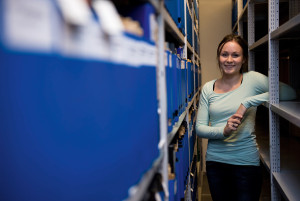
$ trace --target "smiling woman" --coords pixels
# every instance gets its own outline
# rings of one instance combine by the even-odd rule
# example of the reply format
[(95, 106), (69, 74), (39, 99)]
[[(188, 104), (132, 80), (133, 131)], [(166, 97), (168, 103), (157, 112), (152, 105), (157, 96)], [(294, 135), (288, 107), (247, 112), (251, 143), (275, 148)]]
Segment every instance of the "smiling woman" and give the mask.
[[(196, 125), (196, 132), (199, 137), (208, 138), (208, 146), (206, 156), (206, 166), (207, 176), (211, 194), (214, 201), (222, 201), (226, 200), (235, 201), (258, 201), (261, 189), (261, 173), (259, 157), (254, 127), (255, 125), (256, 107), (269, 99), (268, 88), (268, 77), (255, 71), (246, 72), (248, 60), (248, 47), (246, 42), (239, 36), (231, 34), (226, 36), (220, 43), (217, 50), (217, 57), (220, 70), (222, 74), (221, 78), (210, 81), (203, 86), (200, 99)], [(280, 83), (280, 96), (290, 100), (296, 98), (296, 94), (294, 90), (286, 84)]]
[(241, 68), (243, 63), (244, 63), (243, 54), (242, 56), (243, 51), (239, 44), (233, 41), (230, 41), (223, 46), (219, 59), (220, 67), (222, 71), (225, 75), (228, 74), (239, 74)]

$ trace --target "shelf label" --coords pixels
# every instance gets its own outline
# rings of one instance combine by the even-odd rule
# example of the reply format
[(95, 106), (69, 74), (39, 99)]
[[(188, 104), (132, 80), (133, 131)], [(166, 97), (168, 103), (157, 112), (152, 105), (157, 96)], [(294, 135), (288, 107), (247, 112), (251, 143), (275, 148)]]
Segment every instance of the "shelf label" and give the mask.
[(63, 16), (66, 22), (73, 25), (82, 26), (86, 24), (89, 20), (91, 16), (91, 13), (87, 3), (85, 0), (57, 0), (58, 3)]
[(114, 5), (111, 1), (103, 1), (99, 0), (101, 1), (95, 1), (93, 2), (93, 6), (98, 16), (102, 27), (106, 34), (112, 35), (121, 34), (124, 29), (122, 22), (118, 13)]
[(181, 60), (181, 69), (185, 69), (185, 60)]
[(52, 16), (54, 12), (51, 1), (47, 0), (28, 0), (24, 1), (20, 0), (5, 0), (4, 3), (4, 28), (5, 38), (7, 45), (13, 48), (22, 49), (26, 49), (42, 51), (49, 51), (52, 49), (53, 41), (53, 37), (51, 28), (52, 22)]

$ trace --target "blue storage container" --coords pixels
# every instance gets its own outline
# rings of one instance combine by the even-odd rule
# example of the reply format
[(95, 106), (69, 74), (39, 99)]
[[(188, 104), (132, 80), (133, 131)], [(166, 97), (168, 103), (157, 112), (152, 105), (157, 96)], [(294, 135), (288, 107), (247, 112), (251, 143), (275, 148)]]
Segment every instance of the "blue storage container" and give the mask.
[(174, 109), (173, 102), (173, 90), (174, 92), (173, 85), (173, 81), (172, 62), (172, 54), (170, 51), (166, 51), (165, 53), (166, 75), (167, 93), (167, 107), (168, 125), (168, 132), (171, 132), (173, 127), (174, 120), (173, 119), (173, 113)]
[(180, 78), (181, 88), (180, 86), (181, 91), (181, 95), (180, 114), (181, 114), (185, 111), (186, 107), (187, 91), (187, 69), (186, 60), (182, 59), (181, 60), (181, 65), (180, 74), (181, 80)]
[(123, 15), (131, 17), (134, 20), (138, 21), (140, 24), (144, 32), (144, 38), (147, 40), (154, 41), (155, 39), (155, 25), (152, 23), (156, 23), (154, 21), (155, 13), (155, 9), (151, 3), (144, 3), (139, 5), (128, 8), (120, 9), (119, 10)]
[(187, 71), (188, 79), (187, 77), (188, 92), (188, 101), (191, 101), (192, 87), (192, 71), (191, 66), (192, 68), (191, 62), (187, 61)]
[(177, 0), (179, 10), (179, 14), (178, 18), (179, 20), (178, 27), (180, 31), (181, 31), (184, 36), (186, 35), (185, 24), (185, 17), (184, 8), (187, 6), (184, 4), (184, 0)]
[(186, 4), (186, 9), (187, 25), (187, 39), (190, 44), (193, 45), (193, 37), (192, 39), (193, 30), (192, 17)]
[(177, 55), (178, 54), (172, 54), (172, 76), (173, 74), (172, 83), (173, 83), (172, 86), (173, 91), (172, 95), (173, 113), (173, 124), (174, 126), (175, 122), (178, 122), (179, 116), (179, 80), (178, 72), (179, 64), (179, 59)]
[(178, 25), (178, 20), (179, 20), (178, 18), (180, 14), (179, 13), (178, 0), (165, 0), (164, 2), (166, 9), (169, 13), (176, 25), (177, 23)]
[(1, 81), (0, 93), (1, 97), (1, 142), (0, 155), (2, 160), (1, 171), (1, 197), (5, 200), (103, 200), (121, 200), (127, 197), (129, 187), (136, 184), (142, 176), (150, 167), (159, 154), (157, 145), (159, 141), (156, 92), (155, 67), (138, 69), (109, 63), (60, 58), (53, 56), (6, 52), (1, 50), (0, 56), (2, 64), (0, 69)]
[(169, 201), (175, 201), (175, 181), (177, 180), (173, 179), (168, 181), (169, 191)]
[[(130, 66), (123, 64), (116, 64), (104, 61), (65, 57), (54, 53), (35, 53), (23, 50), (16, 50), (7, 47), (2, 34), (0, 40), (0, 59), (1, 63), (0, 74), (0, 114), (0, 156), (1, 160), (0, 171), (0, 194), (1, 200), (28, 200), (59, 201), (104, 200), (117, 201), (127, 199), (129, 187), (137, 184), (159, 155), (158, 145), (159, 141), (159, 120), (157, 112), (156, 66)], [(0, 29), (3, 30), (3, 12), (0, 12)], [(129, 40), (141, 40), (134, 37)]]

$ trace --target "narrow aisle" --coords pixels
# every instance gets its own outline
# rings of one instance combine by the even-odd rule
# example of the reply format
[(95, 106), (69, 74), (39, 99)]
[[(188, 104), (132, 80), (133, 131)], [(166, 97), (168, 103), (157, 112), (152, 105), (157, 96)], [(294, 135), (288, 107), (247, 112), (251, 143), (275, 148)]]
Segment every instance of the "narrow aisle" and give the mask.
[(208, 184), (206, 173), (203, 173), (203, 183), (202, 188), (201, 201), (212, 201), (212, 200)]

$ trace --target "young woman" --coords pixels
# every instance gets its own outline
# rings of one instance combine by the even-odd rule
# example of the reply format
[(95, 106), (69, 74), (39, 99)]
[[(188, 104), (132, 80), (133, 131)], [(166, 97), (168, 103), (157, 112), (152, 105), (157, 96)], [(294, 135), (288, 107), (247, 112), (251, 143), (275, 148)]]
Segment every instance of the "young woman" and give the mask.
[[(255, 133), (255, 123), (256, 107), (266, 101), (268, 101), (268, 77), (255, 71), (246, 72), (248, 60), (248, 47), (246, 42), (239, 36), (231, 34), (226, 36), (220, 43), (217, 50), (217, 57), (220, 70), (222, 75), (221, 78), (208, 82), (203, 86), (200, 98), (198, 114), (197, 113), (196, 131), (198, 136), (209, 139), (206, 157), (206, 169), (209, 186), (213, 200), (216, 201), (258, 201), (260, 196), (262, 179), (261, 175), (260, 162)], [(280, 100), (290, 100), (296, 98), (296, 94), (294, 90), (286, 84), (280, 83)]]

